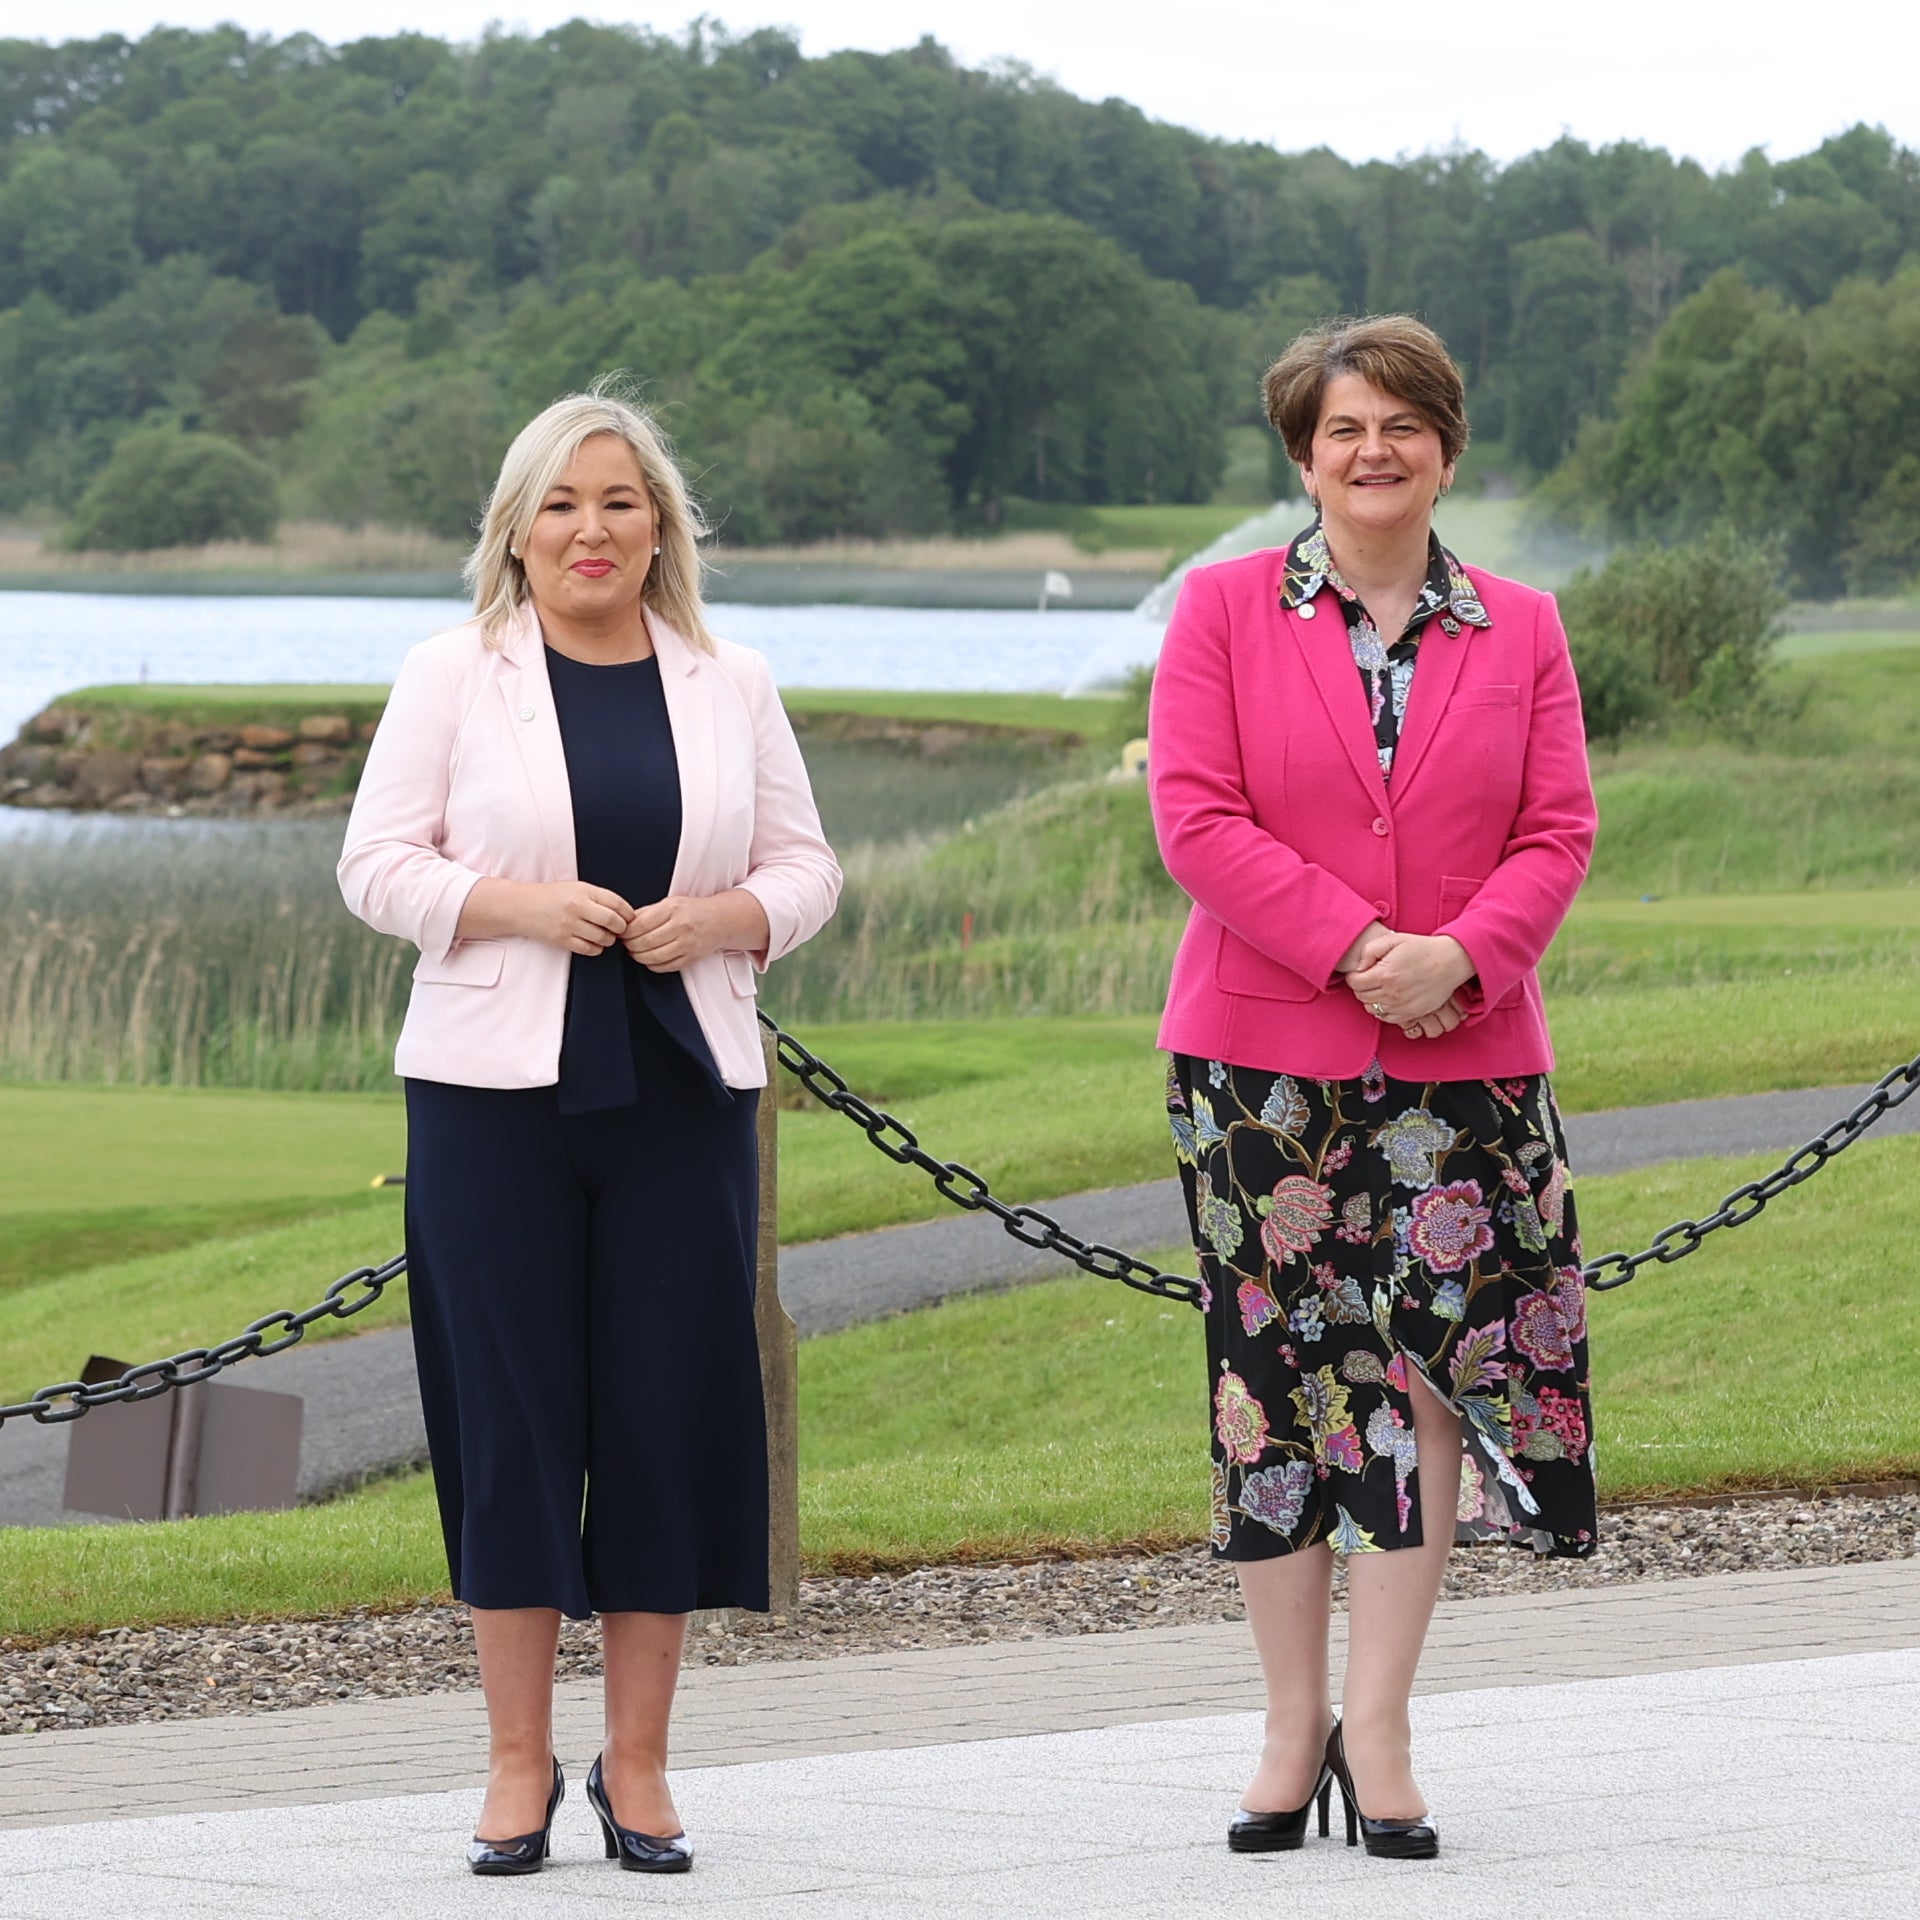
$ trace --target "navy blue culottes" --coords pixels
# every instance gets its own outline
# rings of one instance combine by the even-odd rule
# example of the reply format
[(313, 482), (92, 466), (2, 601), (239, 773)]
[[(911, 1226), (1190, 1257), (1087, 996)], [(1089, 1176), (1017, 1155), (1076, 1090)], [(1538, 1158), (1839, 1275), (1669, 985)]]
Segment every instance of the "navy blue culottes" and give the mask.
[(766, 1439), (753, 1306), (757, 1220), (756, 1096), (672, 1099), (571, 1116), (559, 1113), (555, 1087), (502, 1091), (409, 1080), (406, 1212), (413, 1337), (454, 1595), (477, 1608), (556, 1608), (567, 1614), (768, 1607)]

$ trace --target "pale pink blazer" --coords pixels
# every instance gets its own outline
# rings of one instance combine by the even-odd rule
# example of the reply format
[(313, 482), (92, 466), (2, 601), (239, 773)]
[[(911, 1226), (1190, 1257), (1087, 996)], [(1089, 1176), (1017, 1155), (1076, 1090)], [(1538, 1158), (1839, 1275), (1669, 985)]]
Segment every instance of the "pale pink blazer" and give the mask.
[[(403, 663), (374, 739), (349, 821), (337, 875), (349, 909), (376, 929), (408, 939), (422, 950), (394, 1063), (398, 1075), (482, 1087), (519, 1088), (556, 1084), (571, 955), (526, 937), (456, 941), (455, 929), (468, 892), (482, 876), (542, 882), (578, 879), (569, 779), (536, 615), (525, 609), (498, 650), (484, 645), (477, 623), (437, 635), (414, 648)], [(716, 952), (684, 970), (686, 993), (724, 1082), (739, 1089), (764, 1085), (767, 1076), (756, 1021), (756, 972), (804, 942), (833, 914), (843, 876), (823, 836), (802, 757), (763, 656), (723, 640), (709, 656), (649, 612), (679, 768), (683, 828), (670, 891), (695, 897), (743, 887), (765, 908), (771, 937), (764, 953)]]
[[(1311, 1078), (1357, 1077), (1376, 1057), (1388, 1075), (1409, 1080), (1502, 1078), (1549, 1070), (1554, 1062), (1535, 968), (1566, 915), (1586, 872), (1597, 825), (1579, 699), (1564, 632), (1551, 595), (1469, 568), (1491, 625), (1448, 633), (1437, 615), (1424, 630), (1390, 786), (1381, 774), (1363, 683), (1332, 596), (1317, 596), (1313, 619), (1280, 607), (1284, 549), (1197, 569), (1186, 579), (1161, 652), (1151, 700), (1149, 779), (1156, 827), (1167, 869), (1194, 902), (1172, 975), (1159, 1044), (1172, 1051)], [(1375, 918), (1400, 931), (1452, 934), (1475, 964), (1468, 1018), (1451, 1035), (1420, 1041), (1372, 1018), (1333, 972), (1351, 942)]]

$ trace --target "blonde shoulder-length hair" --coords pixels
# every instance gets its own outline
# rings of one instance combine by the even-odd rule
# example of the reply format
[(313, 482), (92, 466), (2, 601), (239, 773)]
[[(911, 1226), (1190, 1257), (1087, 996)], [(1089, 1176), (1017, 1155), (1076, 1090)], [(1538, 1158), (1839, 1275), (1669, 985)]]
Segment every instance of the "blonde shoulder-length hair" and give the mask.
[(656, 515), (658, 548), (641, 599), (696, 648), (712, 654), (716, 645), (705, 620), (702, 590), (704, 563), (697, 543), (708, 530), (664, 435), (649, 414), (620, 396), (608, 381), (554, 402), (527, 424), (510, 444), (486, 506), (478, 539), (462, 570), (486, 646), (500, 648), (510, 624), (531, 599), (525, 568), (511, 550), (524, 542), (542, 503), (586, 440), (607, 433), (621, 438), (633, 450)]

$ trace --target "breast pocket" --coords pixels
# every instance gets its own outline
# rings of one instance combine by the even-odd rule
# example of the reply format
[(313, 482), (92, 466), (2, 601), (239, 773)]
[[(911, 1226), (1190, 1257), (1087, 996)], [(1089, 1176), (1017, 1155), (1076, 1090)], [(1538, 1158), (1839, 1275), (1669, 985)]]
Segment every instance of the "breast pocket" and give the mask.
[(436, 960), (423, 955), (415, 969), (412, 979), (421, 984), (442, 984), (485, 988), (497, 985), (502, 975), (505, 948), (503, 942), (496, 940), (458, 941), (444, 957)]
[(1447, 706), (1450, 713), (1470, 712), (1476, 710), (1517, 710), (1519, 702), (1519, 688), (1515, 685), (1483, 685), (1456, 691)]

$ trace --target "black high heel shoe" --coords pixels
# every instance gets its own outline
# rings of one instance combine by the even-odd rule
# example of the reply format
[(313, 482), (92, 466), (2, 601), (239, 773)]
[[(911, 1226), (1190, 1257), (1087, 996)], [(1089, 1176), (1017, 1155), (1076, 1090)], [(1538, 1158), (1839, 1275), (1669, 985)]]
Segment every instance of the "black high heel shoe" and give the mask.
[(1336, 1723), (1326, 1750), (1326, 1763), (1341, 1791), (1346, 1819), (1347, 1846), (1364, 1843), (1366, 1853), (1377, 1858), (1424, 1859), (1438, 1856), (1438, 1831), (1430, 1815), (1415, 1819), (1374, 1819), (1360, 1812), (1344, 1750), (1343, 1729)]
[(586, 1795), (603, 1828), (607, 1859), (617, 1859), (624, 1870), (655, 1873), (678, 1873), (690, 1870), (693, 1858), (691, 1845), (684, 1832), (675, 1836), (657, 1837), (623, 1827), (614, 1816), (604, 1784), (600, 1757), (596, 1757), (586, 1781)]
[(1299, 1849), (1304, 1845), (1309, 1814), (1318, 1803), (1318, 1835), (1327, 1837), (1330, 1830), (1330, 1800), (1333, 1782), (1330, 1768), (1324, 1762), (1318, 1779), (1304, 1804), (1295, 1810), (1278, 1812), (1255, 1812), (1242, 1808), (1234, 1815), (1226, 1832), (1229, 1849), (1247, 1854)]
[(553, 1783), (543, 1827), (535, 1832), (505, 1840), (485, 1840), (477, 1835), (469, 1842), (467, 1854), (470, 1871), (480, 1875), (506, 1875), (534, 1873), (540, 1870), (551, 1851), (550, 1833), (555, 1814), (565, 1795), (565, 1778), (556, 1758), (553, 1762)]

